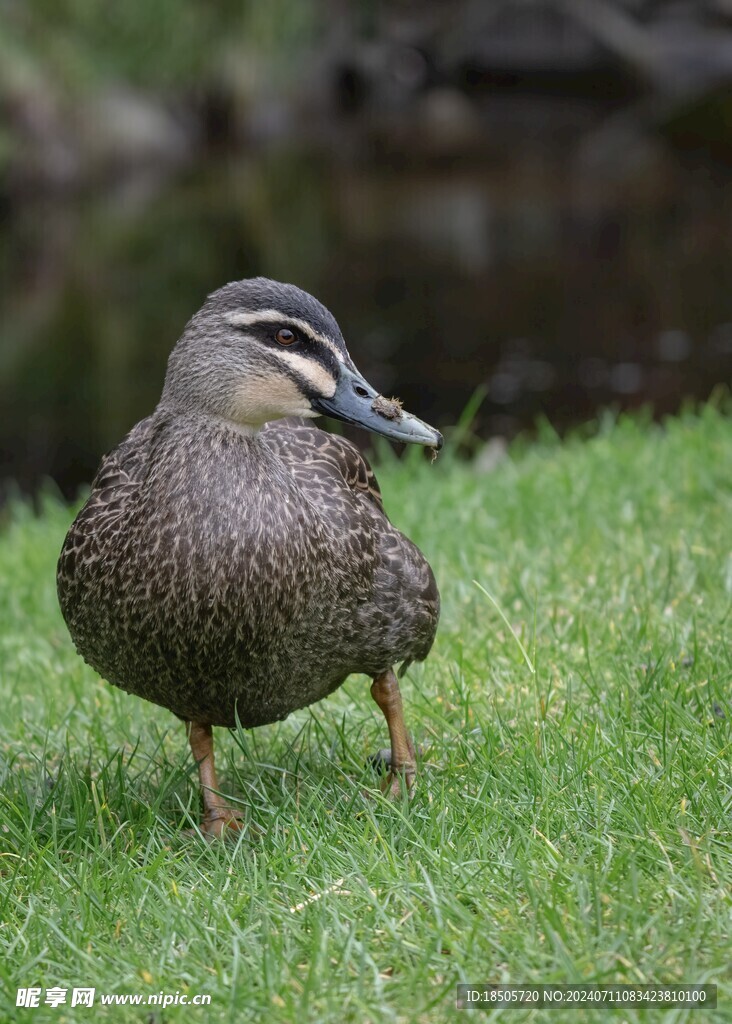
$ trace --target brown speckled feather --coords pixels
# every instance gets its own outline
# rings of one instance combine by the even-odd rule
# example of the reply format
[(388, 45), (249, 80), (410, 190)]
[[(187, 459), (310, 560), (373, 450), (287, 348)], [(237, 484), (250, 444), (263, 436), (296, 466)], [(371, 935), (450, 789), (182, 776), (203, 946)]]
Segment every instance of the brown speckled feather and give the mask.
[(262, 432), (263, 438), (269, 447), (292, 465), (295, 472), (307, 453), (305, 462), (309, 467), (319, 460), (330, 466), (337, 468), (347, 485), (353, 490), (371, 499), (379, 510), (385, 514), (381, 492), (373, 470), (367, 460), (353, 443), (342, 437), (324, 432), (301, 419), (289, 418), (266, 424)]
[(327, 695), (355, 671), (375, 676), (395, 663), (424, 659), (432, 645), (439, 615), (439, 597), (432, 572), (418, 549), (387, 521), (374, 473), (351, 442), (309, 426), (282, 420), (247, 438), (228, 426), (193, 417), (169, 417), (161, 410), (140, 423), (103, 461), (88, 500), (69, 531), (59, 563), (58, 588), (62, 609), (79, 652), (101, 675), (122, 688), (167, 707), (182, 717), (232, 727), (238, 718), (247, 727), (274, 721)]
[(378, 677), (397, 663), (424, 659), (432, 645), (439, 615), (439, 597), (432, 572), (420, 551), (389, 522), (370, 466), (351, 443), (299, 421), (279, 418), (339, 409), (394, 437), (440, 444), (438, 432), (391, 405), (382, 421), (376, 393), (356, 371), (333, 315), (310, 295), (291, 285), (256, 279), (230, 283), (212, 294), (184, 330), (171, 355), (158, 408), (103, 459), (87, 501), (68, 532), (59, 560), (57, 580), (60, 606), (79, 654), (110, 682), (200, 724), (254, 726), (277, 720), (329, 694), (353, 672)]

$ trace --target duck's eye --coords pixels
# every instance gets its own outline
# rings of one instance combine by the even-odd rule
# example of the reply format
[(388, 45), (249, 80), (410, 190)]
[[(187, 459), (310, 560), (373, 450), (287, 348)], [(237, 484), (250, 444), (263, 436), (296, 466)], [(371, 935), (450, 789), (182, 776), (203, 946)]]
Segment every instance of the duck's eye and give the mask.
[(280, 344), (284, 346), (291, 346), (298, 340), (298, 336), (295, 332), (288, 328), (280, 328), (275, 335), (275, 340)]

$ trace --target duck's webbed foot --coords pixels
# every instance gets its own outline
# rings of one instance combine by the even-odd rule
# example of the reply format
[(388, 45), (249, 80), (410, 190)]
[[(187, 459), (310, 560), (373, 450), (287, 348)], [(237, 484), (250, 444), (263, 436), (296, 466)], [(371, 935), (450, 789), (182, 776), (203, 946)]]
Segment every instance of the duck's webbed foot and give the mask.
[(233, 808), (228, 808), (213, 810), (206, 808), (200, 827), (201, 832), (208, 837), (221, 837), (227, 832), (239, 832), (245, 827), (244, 818), (241, 812)]
[(208, 837), (220, 837), (228, 831), (239, 831), (245, 826), (242, 813), (229, 805), (220, 794), (215, 766), (212, 726), (191, 721), (188, 725), (189, 731), (189, 740), (193, 756), (198, 765), (204, 809), (200, 830)]
[(403, 791), (402, 787), (404, 783), (408, 792), (412, 791), (415, 782), (416, 768), (415, 748), (405, 726), (402, 701), (398, 682), (394, 671), (390, 669), (374, 679), (371, 688), (372, 696), (384, 715), (388, 727), (391, 745), (390, 751), (381, 751), (371, 759), (375, 767), (383, 765), (389, 768), (388, 773), (381, 784), (381, 789), (384, 794), (395, 799), (400, 798)]

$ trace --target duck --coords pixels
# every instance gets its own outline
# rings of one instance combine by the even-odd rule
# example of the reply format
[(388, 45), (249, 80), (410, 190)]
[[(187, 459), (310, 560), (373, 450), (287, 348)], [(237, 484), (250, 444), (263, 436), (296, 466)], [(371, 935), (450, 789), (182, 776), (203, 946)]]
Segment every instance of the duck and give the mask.
[(318, 300), (297, 286), (260, 277), (228, 283), (212, 293), (188, 323), (170, 355), (159, 404), (101, 462), (86, 500), (67, 533), (58, 561), (57, 588), (61, 611), (78, 654), (109, 684), (168, 709), (184, 722), (199, 776), (203, 807), (200, 831), (209, 838), (243, 828), (243, 816), (221, 792), (215, 766), (213, 728), (254, 728), (277, 721), (330, 695), (354, 673), (371, 678), (370, 693), (385, 718), (390, 740), (381, 790), (390, 798), (412, 791), (416, 777), (415, 747), (406, 727), (397, 673), (427, 657), (436, 635), (441, 603), (434, 575), (423, 553), (389, 521), (372, 467), (353, 442), (308, 422), (323, 414), (401, 442), (440, 450), (442, 434), (373, 388), (354, 365), (335, 317)]

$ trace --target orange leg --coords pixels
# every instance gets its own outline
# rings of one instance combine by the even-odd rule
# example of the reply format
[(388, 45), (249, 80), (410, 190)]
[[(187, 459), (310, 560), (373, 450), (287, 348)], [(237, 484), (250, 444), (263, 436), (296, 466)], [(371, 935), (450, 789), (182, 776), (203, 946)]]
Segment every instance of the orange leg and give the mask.
[(221, 836), (226, 828), (237, 830), (242, 829), (241, 814), (237, 810), (228, 805), (220, 794), (215, 765), (212, 726), (191, 721), (187, 724), (190, 747), (194, 758), (198, 765), (204, 808), (204, 814), (200, 831), (209, 836)]
[(414, 746), (405, 726), (402, 701), (398, 682), (394, 670), (390, 669), (374, 679), (371, 688), (371, 695), (384, 715), (388, 727), (391, 745), (391, 758), (390, 771), (382, 785), (382, 792), (397, 799), (401, 794), (401, 776), (403, 775), (407, 789), (411, 790), (414, 784), (416, 767)]

